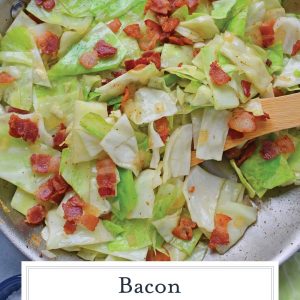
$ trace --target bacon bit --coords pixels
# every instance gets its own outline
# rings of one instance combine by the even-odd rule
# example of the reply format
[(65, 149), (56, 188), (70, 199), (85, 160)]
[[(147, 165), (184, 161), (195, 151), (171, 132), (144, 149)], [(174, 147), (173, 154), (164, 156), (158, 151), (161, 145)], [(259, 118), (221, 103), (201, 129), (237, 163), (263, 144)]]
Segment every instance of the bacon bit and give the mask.
[(162, 24), (161, 24), (163, 32), (169, 33), (174, 31), (179, 24), (180, 22), (181, 21), (177, 18), (166, 18), (163, 22), (162, 20)]
[(249, 98), (251, 95), (251, 83), (245, 80), (243, 80), (242, 79), (241, 84), (243, 91), (244, 95)]
[(69, 187), (69, 186), (65, 181), (60, 175), (57, 174), (51, 178), (40, 186), (35, 195), (38, 200), (46, 202), (50, 201), (56, 203), (54, 204), (59, 204), (63, 198)]
[(106, 25), (115, 33), (117, 33), (121, 27), (122, 25), (122, 24), (118, 18), (115, 18), (115, 19)]
[(242, 109), (238, 108), (233, 111), (233, 114), (229, 122), (229, 127), (234, 130), (239, 132), (246, 133), (253, 132), (255, 131), (257, 127), (255, 122), (255, 118), (252, 113), (250, 113)]
[(108, 213), (101, 215), (100, 218), (102, 220), (109, 220), (109, 222), (112, 218), (112, 212), (108, 212)]
[(71, 197), (67, 202), (62, 204), (62, 206), (64, 213), (64, 218), (66, 221), (73, 222), (79, 222), (83, 214), (83, 209), (85, 205), (84, 201), (82, 200), (76, 195), (76, 196)]
[(285, 94), (281, 89), (277, 88), (273, 88), (273, 92), (275, 97), (278, 97), (286, 95)]
[(80, 57), (79, 59), (79, 63), (85, 68), (87, 69), (91, 69), (98, 64), (99, 60), (98, 53), (94, 50), (95, 51), (87, 52), (83, 53)]
[(194, 193), (196, 189), (195, 186), (191, 186), (188, 191), (190, 193)]
[(160, 34), (154, 31), (148, 30), (147, 29), (147, 33), (139, 40), (139, 46), (141, 50), (146, 51), (152, 50), (156, 47), (157, 43), (160, 39)]
[(39, 136), (39, 132), (37, 124), (32, 121), (29, 119), (22, 119), (17, 116), (17, 115), (13, 114), (10, 116), (9, 125), (9, 133), (12, 137), (19, 138), (23, 138), (24, 141), (28, 141), (34, 143), (37, 139)]
[(121, 70), (119, 71), (113, 71), (112, 73), (115, 79), (116, 78), (117, 78), (125, 74), (127, 72), (125, 70)]
[(69, 235), (74, 233), (75, 232), (77, 228), (77, 224), (73, 221), (66, 221), (64, 225), (64, 232)]
[(188, 45), (193, 45), (193, 41), (185, 37), (170, 36), (168, 39), (169, 43), (181, 46)]
[[(124, 95), (123, 96), (121, 101), (121, 105), (120, 106), (122, 111), (124, 111), (126, 105), (129, 100), (134, 98), (134, 95), (136, 90), (134, 86), (132, 85), (128, 85), (130, 86), (126, 86)], [(140, 66), (139, 64), (138, 66)]]
[(280, 153), (278, 148), (275, 142), (268, 140), (264, 141), (263, 140), (261, 151), (260, 149), (260, 153), (263, 159), (266, 160), (271, 160), (278, 156)]
[(188, 218), (182, 217), (184, 218), (181, 218), (178, 226), (174, 229), (173, 228), (172, 234), (178, 238), (184, 240), (191, 240), (193, 237), (193, 229), (197, 227), (197, 224), (190, 219)]
[(233, 219), (223, 214), (216, 214), (215, 219), (215, 228), (212, 233), (211, 236), (209, 243), (209, 248), (213, 250), (215, 250), (217, 246), (221, 245), (225, 245), (229, 244), (230, 240), (229, 242), (228, 223)]
[(245, 135), (241, 132), (239, 132), (233, 129), (229, 128), (228, 135), (232, 140), (239, 139), (243, 138), (244, 136)]
[(239, 167), (254, 154), (257, 148), (256, 142), (254, 141), (250, 141), (246, 143), (241, 150), (241, 154), (239, 158), (237, 160), (236, 158), (236, 163), (238, 167)]
[(32, 154), (30, 159), (32, 167), (32, 171), (35, 173), (39, 174), (56, 173), (59, 171), (60, 162), (60, 158), (58, 157), (51, 157), (50, 155), (44, 154)]
[(35, 0), (36, 5), (38, 6), (42, 6), (45, 10), (49, 12), (53, 10), (56, 4), (54, 0)]
[(146, 257), (146, 261), (170, 261), (170, 257), (163, 253), (158, 251), (159, 250), (154, 251), (153, 249), (149, 249)]
[(99, 58), (109, 58), (115, 55), (116, 54), (118, 49), (107, 43), (103, 40), (101, 40), (97, 42), (94, 48), (94, 49), (97, 53)]
[(53, 137), (53, 148), (59, 151), (61, 151), (66, 148), (67, 148), (67, 145), (65, 144), (64, 143), (66, 139), (67, 135), (67, 130), (64, 124), (62, 123), (61, 123), (59, 128), (55, 135)]
[(7, 111), (9, 113), (15, 113), (25, 115), (25, 114), (29, 114), (30, 112), (26, 110), (24, 110), (10, 106), (8, 106)]
[(197, 8), (199, 4), (200, 0), (187, 0), (187, 5), (189, 9), (189, 13), (192, 14)]
[(201, 49), (194, 48), (193, 51), (193, 57), (195, 57), (200, 53)]
[(136, 39), (140, 39), (142, 36), (141, 30), (139, 24), (133, 24), (126, 26), (123, 30), (128, 36), (133, 38)]
[(292, 56), (293, 56), (297, 55), (300, 50), (300, 40), (299, 40), (294, 44), (293, 49), (291, 55)]
[(98, 217), (91, 214), (83, 214), (80, 219), (80, 223), (90, 231), (95, 231), (96, 228), (99, 222), (100, 221)]
[(167, 118), (165, 117), (160, 118), (162, 119), (157, 120), (154, 122), (156, 131), (157, 131), (161, 138), (164, 143), (166, 143), (168, 137), (170, 133), (169, 122)]
[(210, 66), (210, 70), (209, 74), (211, 79), (213, 83), (220, 86), (221, 85), (223, 85), (231, 81), (231, 77), (225, 72), (222, 70), (217, 61), (214, 61)]
[(273, 28), (276, 21), (275, 20), (271, 20), (261, 24), (259, 29), (262, 36), (262, 46), (265, 48), (267, 48), (273, 44), (275, 40), (275, 35), (274, 28)]
[(286, 135), (283, 136), (278, 138), (275, 142), (278, 148), (279, 148), (279, 152), (283, 154), (292, 153), (296, 152), (295, 151), (295, 147), (294, 143), (290, 137)]
[(148, 0), (145, 7), (145, 12), (149, 10), (149, 9), (156, 13), (164, 15), (166, 15), (171, 11), (171, 7), (169, 1), (167, 0)]
[(116, 175), (117, 169), (115, 164), (110, 158), (106, 158), (97, 162), (96, 169), (97, 167), (97, 175), (98, 191), (100, 196), (103, 197), (112, 197), (116, 196), (117, 184), (117, 173)]
[(15, 78), (6, 72), (0, 72), (0, 85), (4, 84), (7, 85), (5, 84), (10, 84), (14, 82), (17, 79)]
[(268, 67), (271, 67), (272, 65), (272, 61), (269, 59), (267, 59), (265, 63)]
[(150, 19), (148, 19), (144, 21), (145, 24), (148, 30), (149, 29), (150, 31), (154, 31), (158, 33), (161, 33), (161, 26), (157, 23), (154, 21)]
[(142, 57), (136, 60), (131, 60), (125, 61), (125, 67), (127, 71), (134, 69), (139, 65), (149, 65), (150, 63), (154, 63), (159, 70), (161, 66), (161, 58), (160, 53), (151, 51), (146, 51), (148, 52), (143, 53)]
[(60, 38), (56, 35), (51, 32), (47, 31), (41, 36), (37, 38), (37, 45), (39, 49), (40, 49), (42, 54), (51, 55), (56, 55), (59, 49), (60, 45)]
[(46, 214), (46, 212), (45, 208), (41, 205), (36, 205), (31, 208), (27, 210), (26, 218), (25, 222), (29, 224), (36, 225), (42, 223), (45, 218)]

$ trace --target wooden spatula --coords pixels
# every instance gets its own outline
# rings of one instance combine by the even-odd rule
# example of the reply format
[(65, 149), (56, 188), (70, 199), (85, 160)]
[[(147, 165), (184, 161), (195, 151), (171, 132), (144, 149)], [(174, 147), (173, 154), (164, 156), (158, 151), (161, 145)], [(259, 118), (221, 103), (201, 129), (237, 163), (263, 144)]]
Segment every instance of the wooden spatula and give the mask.
[[(224, 150), (227, 150), (239, 145), (251, 139), (271, 133), (286, 129), (300, 126), (300, 92), (295, 94), (273, 98), (261, 99), (262, 106), (264, 111), (270, 115), (270, 119), (265, 122), (260, 122), (258, 128), (255, 132), (245, 134), (244, 138), (232, 140), (233, 139), (228, 138), (226, 142)], [(194, 166), (204, 161), (196, 158), (196, 152), (192, 150), (192, 156), (191, 165)]]

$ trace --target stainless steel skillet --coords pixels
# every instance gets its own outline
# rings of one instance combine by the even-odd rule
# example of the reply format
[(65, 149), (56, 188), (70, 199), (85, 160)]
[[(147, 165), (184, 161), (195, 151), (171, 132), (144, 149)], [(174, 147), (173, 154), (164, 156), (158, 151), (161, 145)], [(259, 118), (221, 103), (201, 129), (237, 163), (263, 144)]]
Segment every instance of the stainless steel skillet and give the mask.
[[(210, 254), (206, 255), (206, 260), (224, 260), (239, 261), (250, 260), (259, 261), (276, 260), (281, 263), (287, 259), (300, 248), (300, 187), (290, 187), (275, 190), (268, 194), (263, 203), (260, 203), (260, 210), (257, 223), (248, 230), (240, 242), (224, 255)], [(0, 230), (30, 259), (35, 260), (48, 259), (41, 255), (41, 251), (46, 248), (40, 237), (41, 227), (30, 227), (24, 223), (24, 218), (10, 207), (10, 200), (14, 192), (14, 187), (0, 179)], [(0, 32), (3, 34), (11, 22), (11, 7), (18, 4), (21, 1), (4, 0), (0, 0)], [(285, 6), (289, 12), (300, 12), (300, 2), (297, 0), (285, 0)], [(68, 253), (58, 250), (56, 260), (79, 260), (76, 255)]]

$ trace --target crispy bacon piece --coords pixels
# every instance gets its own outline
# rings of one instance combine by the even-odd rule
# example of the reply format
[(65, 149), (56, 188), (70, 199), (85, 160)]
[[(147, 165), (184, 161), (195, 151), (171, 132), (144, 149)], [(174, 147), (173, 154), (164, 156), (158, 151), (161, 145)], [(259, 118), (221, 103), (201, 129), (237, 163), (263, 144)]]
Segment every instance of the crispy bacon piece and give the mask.
[(83, 214), (83, 209), (85, 205), (84, 201), (82, 201), (77, 195), (72, 197), (67, 201), (68, 202), (62, 204), (62, 206), (64, 213), (64, 219), (67, 221), (71, 222), (75, 222), (75, 223), (79, 222)]
[(55, 6), (56, 5), (55, 0), (35, 0), (36, 5), (41, 6), (47, 11), (49, 12), (53, 10)]
[(117, 169), (115, 163), (109, 158), (105, 158), (107, 159), (100, 160), (98, 161), (96, 166), (97, 170), (97, 175), (98, 191), (100, 196), (103, 197), (112, 197), (116, 196), (117, 187)]
[(57, 173), (59, 170), (60, 162), (60, 158), (58, 157), (53, 157), (49, 155), (45, 154), (32, 154), (30, 159), (33, 172), (38, 174)]
[(174, 11), (179, 8), (185, 5), (187, 5), (187, 0), (170, 0), (171, 5), (172, 9), (172, 11)]
[(162, 30), (160, 25), (154, 21), (150, 19), (148, 19), (144, 21), (145, 24), (148, 30), (153, 31), (154, 31), (160, 34)]
[(53, 137), (53, 148), (59, 151), (61, 151), (65, 148), (67, 148), (67, 145), (65, 144), (64, 143), (66, 139), (67, 135), (67, 130), (64, 124), (62, 123), (61, 123), (59, 128), (55, 135)]
[(256, 125), (255, 118), (252, 113), (250, 113), (242, 109), (238, 108), (233, 111), (233, 115), (229, 121), (229, 127), (234, 130), (239, 132), (246, 133), (253, 132), (255, 131), (257, 127)]
[(87, 69), (91, 69), (98, 64), (99, 60), (98, 53), (94, 50), (95, 51), (87, 52), (83, 53), (80, 57), (79, 59), (79, 63), (85, 68)]
[(141, 50), (146, 51), (152, 50), (156, 47), (157, 43), (160, 39), (160, 34), (154, 31), (147, 30), (146, 34), (139, 40), (139, 46)]
[(213, 250), (215, 250), (217, 246), (222, 245), (226, 245), (229, 243), (228, 224), (232, 219), (230, 217), (223, 214), (216, 214), (215, 219), (215, 228), (212, 233), (210, 239), (209, 244), (209, 248)]
[(106, 25), (115, 33), (117, 33), (121, 27), (122, 25), (122, 24), (118, 18), (115, 18), (115, 19)]
[(159, 70), (161, 66), (161, 58), (160, 53), (152, 51), (147, 51), (142, 54), (142, 57), (136, 60), (129, 60), (125, 61), (125, 67), (127, 71), (134, 69), (139, 65), (149, 65), (150, 63), (154, 63)]
[(254, 154), (257, 148), (257, 145), (255, 141), (248, 141), (243, 147), (241, 151), (241, 155), (236, 160), (237, 167), (238, 166), (240, 166), (248, 159)]
[(241, 132), (239, 132), (233, 129), (229, 128), (228, 135), (231, 139), (235, 140), (236, 139), (240, 139), (244, 137), (244, 134)]
[(141, 30), (139, 24), (133, 24), (126, 26), (123, 30), (128, 36), (133, 38), (136, 39), (140, 39), (142, 36)]
[(156, 13), (164, 15), (167, 15), (171, 10), (171, 6), (169, 1), (167, 0), (148, 0), (145, 7), (145, 12), (150, 9), (151, 10)]
[(100, 216), (100, 219), (103, 220), (109, 220), (109, 222), (112, 218), (112, 212), (107, 212), (109, 213), (106, 213)]
[(181, 21), (177, 18), (166, 18), (166, 19), (162, 21), (161, 25), (163, 32), (170, 33), (174, 31), (179, 24), (180, 22)]
[(131, 85), (127, 85), (129, 86), (126, 86), (124, 94), (121, 101), (121, 105), (120, 106), (122, 111), (124, 111), (126, 104), (129, 100), (134, 98), (134, 95), (136, 90), (135, 86)]
[(194, 12), (197, 8), (200, 2), (200, 0), (187, 0), (187, 5), (189, 9), (189, 12), (190, 14)]
[(117, 48), (116, 48), (111, 45), (107, 43), (103, 40), (101, 40), (97, 42), (94, 48), (94, 49), (97, 53), (99, 58), (109, 58), (113, 56), (117, 53)]
[(300, 50), (300, 40), (299, 40), (294, 44), (293, 49), (291, 55), (293, 56), (297, 55)]
[(169, 123), (167, 118), (166, 117), (162, 117), (161, 119), (155, 121), (154, 123), (156, 131), (157, 131), (161, 138), (164, 143), (166, 143), (168, 137), (170, 133)]
[(169, 43), (181, 46), (188, 45), (193, 45), (193, 41), (185, 37), (171, 36), (169, 36), (168, 39)]
[(193, 57), (195, 57), (200, 53), (201, 49), (194, 48), (193, 51)]
[(77, 225), (74, 221), (66, 221), (64, 225), (64, 232), (69, 235), (74, 233), (76, 231)]
[(242, 79), (241, 84), (243, 91), (244, 95), (249, 98), (251, 95), (251, 83), (245, 80), (243, 80)]
[(274, 44), (275, 38), (274, 25), (276, 21), (274, 20), (268, 20), (270, 21), (265, 22), (260, 25), (260, 32), (262, 36), (262, 46), (265, 48), (267, 48)]
[(39, 136), (39, 132), (37, 124), (29, 119), (22, 119), (13, 113), (10, 117), (9, 124), (9, 133), (12, 137), (19, 138), (23, 138), (24, 141), (26, 141), (34, 143), (37, 139)]
[(0, 85), (9, 84), (13, 83), (16, 79), (17, 78), (15, 78), (6, 72), (0, 72)]
[(159, 250), (154, 251), (153, 249), (149, 249), (146, 257), (146, 261), (170, 261), (170, 257), (163, 253), (158, 251)]
[(116, 78), (117, 78), (125, 74), (127, 72), (125, 70), (121, 70), (119, 71), (113, 71), (112, 73), (115, 79)]
[(25, 114), (29, 114), (30, 112), (26, 110), (24, 110), (10, 106), (8, 106), (7, 111), (9, 113), (15, 113), (25, 115)]
[(291, 138), (287, 135), (284, 135), (284, 136), (277, 138), (275, 142), (278, 148), (280, 153), (284, 154), (291, 153), (295, 152), (295, 147), (294, 143)]
[(273, 88), (274, 96), (277, 97), (283, 96), (285, 94), (281, 89), (277, 88)]
[(45, 218), (46, 214), (46, 209), (41, 205), (36, 205), (27, 210), (26, 218), (25, 222), (29, 224), (36, 225), (42, 223)]
[(254, 140), (250, 140), (252, 141), (249, 141), (241, 148), (236, 147), (225, 151), (225, 156), (229, 159), (234, 159), (236, 162), (237, 166), (241, 166), (245, 161), (253, 155), (257, 148), (256, 142)]
[(98, 224), (100, 220), (99, 219), (97, 216), (90, 214), (83, 214), (80, 219), (80, 223), (90, 231), (95, 231), (96, 227)]
[(47, 31), (41, 36), (37, 38), (37, 44), (42, 54), (51, 55), (56, 55), (59, 49), (60, 45), (60, 39), (58, 36), (51, 32)]
[(190, 219), (184, 217), (180, 219), (179, 225), (175, 228), (173, 229), (172, 234), (178, 238), (184, 240), (191, 240), (193, 237), (193, 229), (197, 227), (197, 224)]
[(210, 66), (210, 70), (209, 74), (211, 79), (213, 83), (220, 86), (221, 85), (223, 85), (231, 81), (231, 77), (225, 72), (222, 69), (219, 65), (217, 61), (214, 61)]
[(276, 143), (270, 140), (265, 140), (264, 142), (263, 140), (262, 146), (260, 152), (261, 155), (264, 160), (271, 160), (277, 157), (280, 153), (279, 149), (276, 144)]
[(46, 202), (50, 201), (59, 204), (63, 198), (69, 187), (69, 186), (65, 181), (60, 175), (57, 174), (55, 175), (40, 186), (35, 195), (38, 200)]

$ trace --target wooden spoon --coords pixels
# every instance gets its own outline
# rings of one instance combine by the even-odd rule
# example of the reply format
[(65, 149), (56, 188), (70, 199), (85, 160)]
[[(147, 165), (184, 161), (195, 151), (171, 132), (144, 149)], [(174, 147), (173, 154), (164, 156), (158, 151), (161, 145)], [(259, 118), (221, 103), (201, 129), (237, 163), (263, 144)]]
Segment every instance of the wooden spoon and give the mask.
[[(296, 93), (285, 96), (273, 98), (262, 99), (260, 100), (264, 111), (270, 115), (270, 119), (264, 122), (259, 122), (259, 126), (255, 132), (246, 133), (243, 138), (234, 140), (227, 138), (225, 145), (224, 150), (227, 150), (246, 142), (248, 140), (274, 132), (282, 130), (300, 126), (300, 93)], [(203, 160), (196, 158), (196, 152), (192, 151), (191, 167), (203, 162)]]

